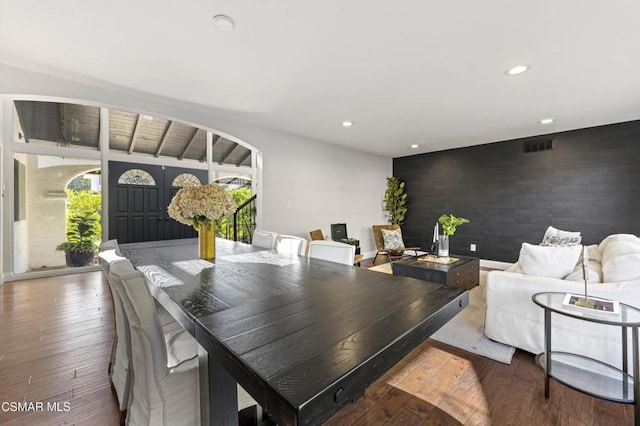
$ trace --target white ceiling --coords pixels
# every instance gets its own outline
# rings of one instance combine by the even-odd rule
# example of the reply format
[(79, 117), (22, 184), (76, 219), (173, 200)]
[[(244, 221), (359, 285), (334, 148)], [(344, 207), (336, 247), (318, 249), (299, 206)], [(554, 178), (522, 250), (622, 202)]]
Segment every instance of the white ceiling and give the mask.
[[(147, 92), (179, 101), (211, 107), (232, 118), (316, 139), (389, 156), (399, 156), (631, 120), (640, 119), (640, 3), (636, 0), (534, 0), (434, 1), (419, 0), (392, 2), (356, 0), (344, 1), (256, 0), (234, 1), (191, 0), (175, 1), (140, 0), (78, 1), (1, 0), (0, 5), (0, 62), (71, 78), (83, 78)], [(222, 32), (211, 23), (214, 14), (229, 14), (237, 22), (234, 32)], [(517, 64), (531, 65), (531, 71), (519, 76), (505, 76), (504, 71)], [(557, 119), (552, 125), (539, 125), (538, 120), (548, 117)], [(341, 127), (343, 119), (355, 122), (352, 128)], [(417, 150), (408, 148), (413, 142), (421, 145)]]

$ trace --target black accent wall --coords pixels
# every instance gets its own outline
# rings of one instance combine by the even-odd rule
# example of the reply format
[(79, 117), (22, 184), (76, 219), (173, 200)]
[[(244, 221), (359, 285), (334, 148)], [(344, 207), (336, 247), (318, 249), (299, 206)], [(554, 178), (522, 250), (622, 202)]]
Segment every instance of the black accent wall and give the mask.
[[(616, 233), (640, 234), (640, 120), (623, 123), (540, 136), (397, 158), (393, 159), (393, 174), (405, 181), (408, 195), (408, 214), (403, 227), (403, 238), (408, 246), (418, 245), (428, 249), (431, 244), (434, 224), (442, 213), (450, 213), (470, 219), (471, 223), (460, 226), (450, 241), (451, 253), (507, 262), (516, 262), (522, 242), (539, 244), (548, 225), (565, 230), (582, 232), (584, 245), (598, 243), (608, 235)], [(524, 142), (553, 139), (551, 150), (524, 153)], [(478, 245), (474, 254), (469, 250), (471, 242)]]

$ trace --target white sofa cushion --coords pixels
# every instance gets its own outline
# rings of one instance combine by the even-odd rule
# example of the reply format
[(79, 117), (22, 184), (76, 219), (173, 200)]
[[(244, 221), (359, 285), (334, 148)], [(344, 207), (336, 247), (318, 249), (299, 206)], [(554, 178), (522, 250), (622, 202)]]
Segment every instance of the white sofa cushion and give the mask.
[(574, 269), (578, 260), (582, 247), (578, 245), (562, 247), (545, 246), (541, 246), (524, 243), (523, 242), (518, 263), (519, 267), (524, 274), (544, 277), (557, 278), (564, 278), (571, 273)]
[[(603, 281), (602, 267), (601, 263), (595, 260), (591, 260), (589, 257), (588, 268), (588, 283), (602, 283)], [(582, 264), (580, 260), (575, 267), (572, 273), (565, 277), (564, 279), (570, 281), (584, 282)]]
[(607, 245), (612, 242), (627, 241), (640, 244), (640, 238), (634, 235), (630, 234), (614, 234), (608, 236), (604, 239), (603, 239), (599, 245), (599, 251), (603, 252)]
[(542, 246), (573, 246), (581, 244), (581, 232), (573, 232), (560, 230), (550, 225), (545, 232), (542, 242), (539, 244)]
[(640, 278), (640, 240), (636, 236), (634, 240), (628, 235), (621, 235), (620, 238), (609, 239), (604, 245), (602, 253), (603, 279), (607, 282), (616, 282), (632, 280)]
[[(602, 261), (602, 255), (598, 245), (595, 244), (587, 246), (588, 252), (588, 256), (589, 262), (593, 260), (601, 263)], [(581, 252), (580, 260), (582, 260), (582, 254)]]

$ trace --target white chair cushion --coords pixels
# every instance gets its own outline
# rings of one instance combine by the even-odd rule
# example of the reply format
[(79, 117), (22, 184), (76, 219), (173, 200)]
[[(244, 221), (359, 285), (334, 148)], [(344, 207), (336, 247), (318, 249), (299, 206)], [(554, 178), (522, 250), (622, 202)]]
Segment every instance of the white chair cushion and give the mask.
[(575, 267), (582, 248), (580, 245), (563, 247), (541, 246), (524, 243), (523, 242), (518, 263), (523, 274), (563, 279), (573, 271)]
[(400, 250), (405, 248), (402, 236), (401, 230), (400, 228), (392, 230), (381, 229), (384, 245), (385, 250)]

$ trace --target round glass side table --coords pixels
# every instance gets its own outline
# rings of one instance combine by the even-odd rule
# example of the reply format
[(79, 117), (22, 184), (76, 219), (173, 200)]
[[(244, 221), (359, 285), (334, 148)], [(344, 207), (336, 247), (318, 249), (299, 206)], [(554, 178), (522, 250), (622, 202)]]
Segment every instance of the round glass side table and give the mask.
[[(533, 302), (544, 309), (544, 334), (545, 338), (544, 351), (536, 356), (536, 363), (545, 370), (545, 397), (549, 399), (549, 377), (553, 378), (558, 382), (573, 389), (591, 396), (610, 401), (634, 405), (635, 425), (640, 424), (639, 398), (640, 390), (640, 382), (638, 336), (638, 329), (640, 325), (640, 309), (619, 302), (619, 314), (600, 312), (596, 310), (564, 305), (566, 292), (545, 292), (532, 295)], [(610, 365), (577, 353), (573, 353), (553, 351), (551, 347), (552, 327), (551, 312), (578, 320), (620, 327), (622, 332), (622, 370)], [(628, 331), (630, 327), (632, 336), (632, 375), (629, 374), (628, 343)]]

